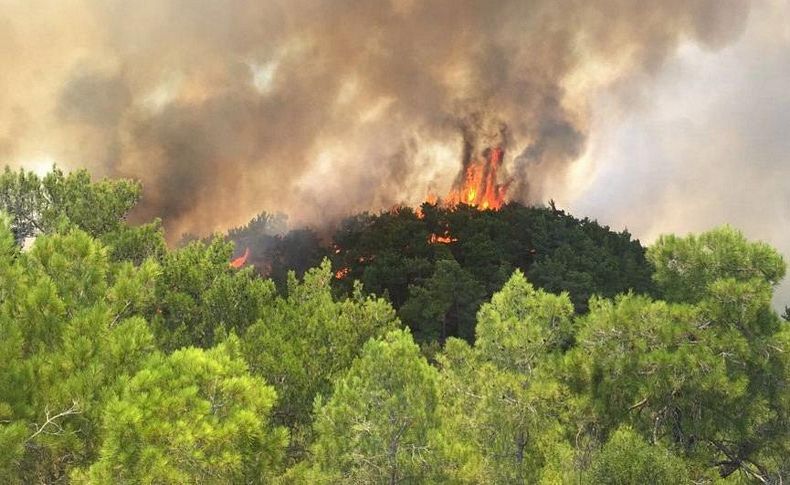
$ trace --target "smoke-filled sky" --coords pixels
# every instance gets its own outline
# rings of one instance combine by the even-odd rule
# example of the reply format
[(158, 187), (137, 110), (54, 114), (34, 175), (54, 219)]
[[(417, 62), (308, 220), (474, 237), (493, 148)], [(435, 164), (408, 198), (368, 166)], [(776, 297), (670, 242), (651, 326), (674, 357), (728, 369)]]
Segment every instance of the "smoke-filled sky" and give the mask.
[[(588, 141), (589, 149), (585, 156), (595, 160), (596, 169), (585, 190), (565, 195), (563, 201), (573, 212), (592, 215), (616, 228), (626, 227), (645, 242), (652, 242), (659, 234), (698, 232), (727, 223), (742, 229), (749, 237), (766, 241), (779, 248), (790, 263), (790, 0), (765, 0), (754, 4), (743, 34), (721, 50), (712, 51), (685, 44), (649, 83), (638, 105), (617, 98), (611, 93), (597, 98), (593, 110), (593, 132)], [(776, 298), (777, 306), (790, 305), (790, 285), (786, 280)]]
[(659, 232), (700, 230), (727, 221), (790, 252), (790, 192), (785, 181), (790, 173), (790, 122), (790, 0), (369, 0), (0, 0), (0, 162), (44, 171), (54, 162), (66, 168), (87, 167), (97, 176), (126, 176), (141, 179), (146, 190), (137, 218), (162, 217), (173, 240), (185, 232), (205, 233), (244, 223), (260, 210), (285, 211), (296, 222), (320, 223), (355, 211), (386, 208), (401, 202), (417, 204), (429, 194), (446, 194), (459, 172), (464, 135), (480, 150), (491, 144), (503, 145), (511, 197), (530, 203), (555, 198), (560, 205), (651, 241)]

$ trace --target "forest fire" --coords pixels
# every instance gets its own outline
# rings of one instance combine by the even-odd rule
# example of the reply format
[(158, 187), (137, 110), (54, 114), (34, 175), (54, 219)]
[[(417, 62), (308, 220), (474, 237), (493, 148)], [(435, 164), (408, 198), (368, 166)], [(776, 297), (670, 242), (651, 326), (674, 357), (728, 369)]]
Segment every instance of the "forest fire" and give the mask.
[[(505, 204), (510, 180), (503, 183), (499, 182), (504, 150), (500, 146), (485, 149), (480, 157), (474, 158), (469, 148), (464, 158), (464, 168), (446, 198), (440, 198), (434, 193), (429, 193), (426, 197), (425, 202), (430, 205), (440, 205), (444, 207), (451, 207), (461, 204), (472, 206), (480, 210), (498, 210)], [(429, 242), (434, 243), (448, 244), (458, 240), (447, 235), (440, 235), (432, 234)], [(423, 219), (425, 215), (420, 207), (415, 212), (419, 219)]]
[(445, 233), (440, 235), (436, 234), (431, 234), (429, 239), (429, 243), (434, 244), (450, 244), (458, 241), (458, 239), (449, 234), (450, 233), (446, 231)]
[(465, 165), (464, 178), (457, 183), (444, 202), (449, 205), (456, 205), (461, 203), (476, 207), (482, 210), (490, 209), (497, 210), (504, 204), (509, 182), (502, 184), (498, 183), (498, 173), (502, 163), (504, 151), (498, 146), (484, 151), (483, 156), (469, 162)]
[(336, 279), (341, 280), (346, 278), (350, 272), (350, 268), (346, 267), (336, 270), (335, 275), (334, 275)]
[(243, 255), (233, 260), (229, 263), (230, 267), (237, 269), (242, 267), (245, 265), (250, 253), (249, 247), (247, 247)]

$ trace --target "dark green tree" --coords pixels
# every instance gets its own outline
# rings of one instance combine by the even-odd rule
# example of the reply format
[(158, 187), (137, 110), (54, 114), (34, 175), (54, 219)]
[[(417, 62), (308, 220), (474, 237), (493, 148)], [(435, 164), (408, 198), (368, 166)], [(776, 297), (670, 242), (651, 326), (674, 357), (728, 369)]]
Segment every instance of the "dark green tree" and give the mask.
[(437, 261), (435, 273), (420, 286), (411, 286), (409, 297), (401, 308), (399, 313), (405, 323), (411, 327), (417, 339), (424, 342), (437, 341), (443, 344), (449, 336), (457, 336), (472, 342), (474, 338), (475, 316), (485, 292), (481, 285), (453, 259)]
[(760, 243), (751, 243), (728, 227), (687, 238), (664, 237), (649, 251), (656, 264), (656, 278), (660, 289), (671, 298), (689, 303), (668, 303), (634, 295), (621, 296), (615, 300), (594, 300), (577, 336), (578, 344), (566, 379), (589, 397), (593, 419), (604, 432), (613, 430), (621, 423), (628, 423), (651, 442), (661, 444), (690, 459), (697, 469), (695, 475), (704, 475), (708, 466), (715, 463), (722, 478), (738, 473), (749, 480), (776, 481), (785, 473), (788, 448), (788, 403), (786, 385), (788, 362), (786, 347), (788, 331), (771, 308), (772, 289), (785, 269), (779, 254)]

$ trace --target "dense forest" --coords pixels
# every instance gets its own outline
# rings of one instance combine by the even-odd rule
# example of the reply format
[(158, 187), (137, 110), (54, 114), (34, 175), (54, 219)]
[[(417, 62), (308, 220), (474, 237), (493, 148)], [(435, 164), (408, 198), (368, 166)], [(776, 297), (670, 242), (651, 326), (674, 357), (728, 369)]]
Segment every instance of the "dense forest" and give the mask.
[(653, 293), (652, 271), (645, 257), (645, 249), (626, 232), (615, 233), (593, 221), (577, 219), (556, 208), (553, 202), (547, 207), (527, 207), (512, 202), (498, 210), (482, 210), (464, 204), (447, 207), (427, 203), (415, 211), (408, 207), (399, 207), (377, 214), (366, 213), (346, 218), (328, 238), (306, 228), (285, 232), (286, 220), (283, 216), (259, 215), (246, 226), (229, 231), (228, 238), (235, 243), (238, 253), (248, 249), (250, 258), (263, 276), (270, 277), (282, 288), (290, 270), (300, 276), (309, 268), (318, 266), (324, 258), (329, 258), (335, 271), (334, 285), (338, 295), (350, 295), (356, 282), (361, 282), (366, 292), (385, 296), (419, 342), (443, 342), (449, 337), (459, 337), (473, 343), (477, 309), (519, 269), (539, 288), (556, 293), (567, 291), (577, 313), (585, 313), (591, 295), (611, 297), (630, 291), (646, 294)]
[[(140, 185), (130, 180), (92, 181), (87, 172), (36, 174), (6, 169), (0, 178), (0, 401), (0, 483), (354, 483), (606, 483), (784, 483), (790, 476), (789, 324), (772, 309), (773, 291), (786, 272), (779, 252), (726, 226), (698, 235), (661, 237), (648, 248), (591, 220), (575, 218), (554, 207), (503, 206), (499, 211), (431, 205), (353, 216), (330, 231), (286, 230), (284, 218), (265, 214), (226, 234), (168, 249), (160, 221), (132, 226), (125, 221), (142, 194)], [(249, 248), (246, 266), (229, 263)]]

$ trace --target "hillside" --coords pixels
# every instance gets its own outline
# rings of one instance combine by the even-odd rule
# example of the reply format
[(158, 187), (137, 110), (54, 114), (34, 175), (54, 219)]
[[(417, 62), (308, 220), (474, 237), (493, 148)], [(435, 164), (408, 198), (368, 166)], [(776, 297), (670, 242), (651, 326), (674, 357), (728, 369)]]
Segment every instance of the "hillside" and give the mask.
[(261, 214), (246, 226), (230, 230), (229, 237), (239, 253), (250, 248), (249, 263), (255, 265), (260, 273), (282, 283), (288, 270), (295, 270), (299, 276), (328, 256), (335, 271), (335, 286), (340, 294), (349, 295), (356, 280), (362, 282), (364, 292), (386, 296), (419, 341), (442, 341), (453, 336), (473, 341), (476, 312), (481, 304), (503, 285), (516, 269), (521, 270), (536, 287), (556, 293), (568, 292), (577, 314), (586, 313), (591, 295), (610, 297), (630, 291), (652, 295), (651, 268), (646, 259), (644, 248), (626, 232), (617, 233), (588, 219), (578, 219), (554, 207), (529, 207), (512, 202), (497, 210), (481, 210), (464, 204), (448, 206), (427, 203), (416, 210), (402, 206), (376, 214), (363, 213), (346, 218), (323, 241), (316, 231), (305, 228), (284, 232), (285, 218)]

